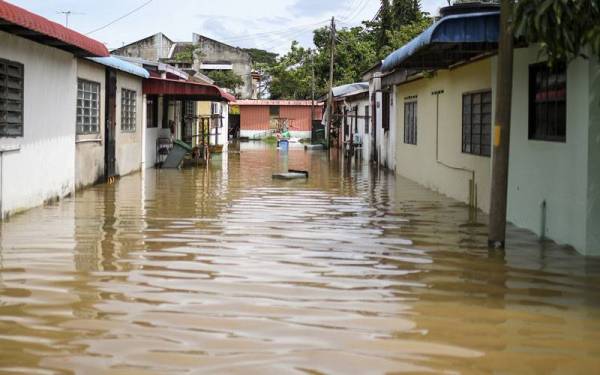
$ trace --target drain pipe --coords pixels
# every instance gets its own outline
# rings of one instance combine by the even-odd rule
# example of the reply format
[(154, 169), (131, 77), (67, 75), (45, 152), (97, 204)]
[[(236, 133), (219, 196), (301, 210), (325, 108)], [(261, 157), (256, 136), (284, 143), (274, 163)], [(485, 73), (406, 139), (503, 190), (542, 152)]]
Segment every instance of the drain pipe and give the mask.
[(447, 168), (454, 170), (466, 172), (471, 174), (471, 179), (469, 182), (469, 207), (470, 207), (476, 210), (478, 206), (477, 190), (477, 186), (475, 177), (475, 170), (450, 165), (440, 160), (439, 155), (439, 99), (440, 95), (444, 93), (444, 90), (439, 90), (431, 92), (431, 94), (436, 96), (436, 162), (441, 165)]
[(0, 221), (5, 218), (4, 211), (3, 186), (4, 164), (4, 154), (11, 152), (18, 152), (20, 149), (20, 145), (9, 145), (5, 146), (0, 146)]
[(540, 238), (542, 241), (546, 239), (546, 231), (547, 211), (547, 204), (546, 200), (543, 200), (541, 206), (541, 225)]

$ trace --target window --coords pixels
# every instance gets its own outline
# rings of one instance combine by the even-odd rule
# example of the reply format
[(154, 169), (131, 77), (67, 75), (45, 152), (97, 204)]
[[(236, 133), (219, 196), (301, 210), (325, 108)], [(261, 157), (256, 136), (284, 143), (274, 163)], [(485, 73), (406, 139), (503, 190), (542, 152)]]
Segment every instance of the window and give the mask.
[(158, 127), (158, 98), (153, 96), (148, 96), (150, 97), (147, 97), (146, 105), (147, 113), (147, 128), (154, 128)]
[(78, 79), (77, 104), (76, 109), (76, 130), (77, 134), (91, 134), (99, 132), (100, 114), (100, 84), (82, 79)]
[(414, 101), (404, 102), (404, 143), (407, 144), (417, 145), (417, 101), (413, 100)]
[(122, 89), (121, 106), (121, 130), (128, 132), (136, 132), (136, 91), (130, 90), (124, 88)]
[(23, 123), (24, 67), (22, 64), (2, 59), (0, 59), (0, 137), (16, 137), (23, 136)]
[(564, 65), (554, 69), (551, 68), (545, 63), (530, 66), (529, 117), (529, 139), (559, 142), (566, 142), (566, 69)]
[(280, 115), (280, 106), (276, 105), (273, 105), (269, 107), (270, 118), (271, 117), (279, 117)]
[(390, 93), (388, 92), (383, 92), (382, 99), (382, 127), (384, 131), (388, 131), (390, 126)]
[(487, 91), (470, 93), (463, 94), (463, 112), (462, 131), (463, 135), (462, 148), (462, 152), (476, 155), (487, 156), (491, 156), (491, 113), (492, 107), (491, 96), (491, 91)]
[(367, 104), (367, 106), (365, 106), (365, 119), (364, 117), (365, 134), (369, 134), (369, 128), (370, 116), (369, 112), (370, 108)]

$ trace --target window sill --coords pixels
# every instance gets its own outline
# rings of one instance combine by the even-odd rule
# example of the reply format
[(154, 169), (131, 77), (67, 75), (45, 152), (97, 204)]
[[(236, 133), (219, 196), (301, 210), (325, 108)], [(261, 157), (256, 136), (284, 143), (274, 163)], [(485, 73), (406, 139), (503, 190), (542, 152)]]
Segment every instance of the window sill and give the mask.
[(0, 145), (0, 154), (2, 153), (15, 152), (19, 152), (21, 148), (22, 147), (18, 144), (14, 144), (12, 145)]
[(76, 140), (75, 144), (93, 143), (102, 143), (103, 140), (101, 139), (82, 139), (80, 140)]
[(137, 130), (133, 129), (135, 130), (125, 130), (121, 129), (121, 132), (124, 133), (133, 134), (137, 132)]

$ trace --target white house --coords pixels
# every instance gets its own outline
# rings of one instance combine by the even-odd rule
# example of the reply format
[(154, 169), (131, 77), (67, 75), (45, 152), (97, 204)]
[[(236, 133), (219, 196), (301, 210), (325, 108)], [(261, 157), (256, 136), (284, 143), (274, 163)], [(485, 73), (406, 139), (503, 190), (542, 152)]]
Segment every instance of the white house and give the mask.
[(0, 199), (0, 216), (4, 217), (70, 194), (75, 190), (75, 130), (78, 64), (77, 57), (109, 56), (105, 45), (9, 3), (0, 2)]
[(360, 157), (363, 161), (370, 161), (371, 151), (374, 147), (372, 133), (373, 131), (370, 111), (369, 88), (368, 82), (361, 82), (335, 87), (332, 89), (335, 105), (337, 112), (341, 114), (340, 131), (338, 135), (339, 146), (347, 153), (351, 152), (355, 155)]
[[(117, 175), (126, 175), (141, 168), (142, 154), (142, 134), (145, 128), (145, 99), (142, 95), (142, 80), (150, 76), (145, 69), (111, 56), (96, 58), (78, 59), (77, 79), (76, 124), (76, 188), (81, 188)], [(134, 100), (126, 104), (130, 114), (125, 109), (124, 102), (129, 99), (122, 92), (135, 92)], [(107, 85), (107, 77), (116, 76), (116, 86)], [(129, 121), (133, 126), (123, 126)], [(114, 110), (110, 109), (113, 104)]]

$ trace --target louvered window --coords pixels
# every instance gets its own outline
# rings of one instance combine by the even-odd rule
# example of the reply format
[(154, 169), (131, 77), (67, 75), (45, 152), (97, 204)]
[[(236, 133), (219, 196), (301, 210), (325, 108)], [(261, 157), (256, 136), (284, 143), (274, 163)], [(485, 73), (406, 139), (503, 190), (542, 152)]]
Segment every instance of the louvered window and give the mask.
[(24, 105), (24, 66), (16, 62), (0, 59), (0, 137), (16, 137), (23, 136), (23, 131), (24, 115), (23, 111)]

